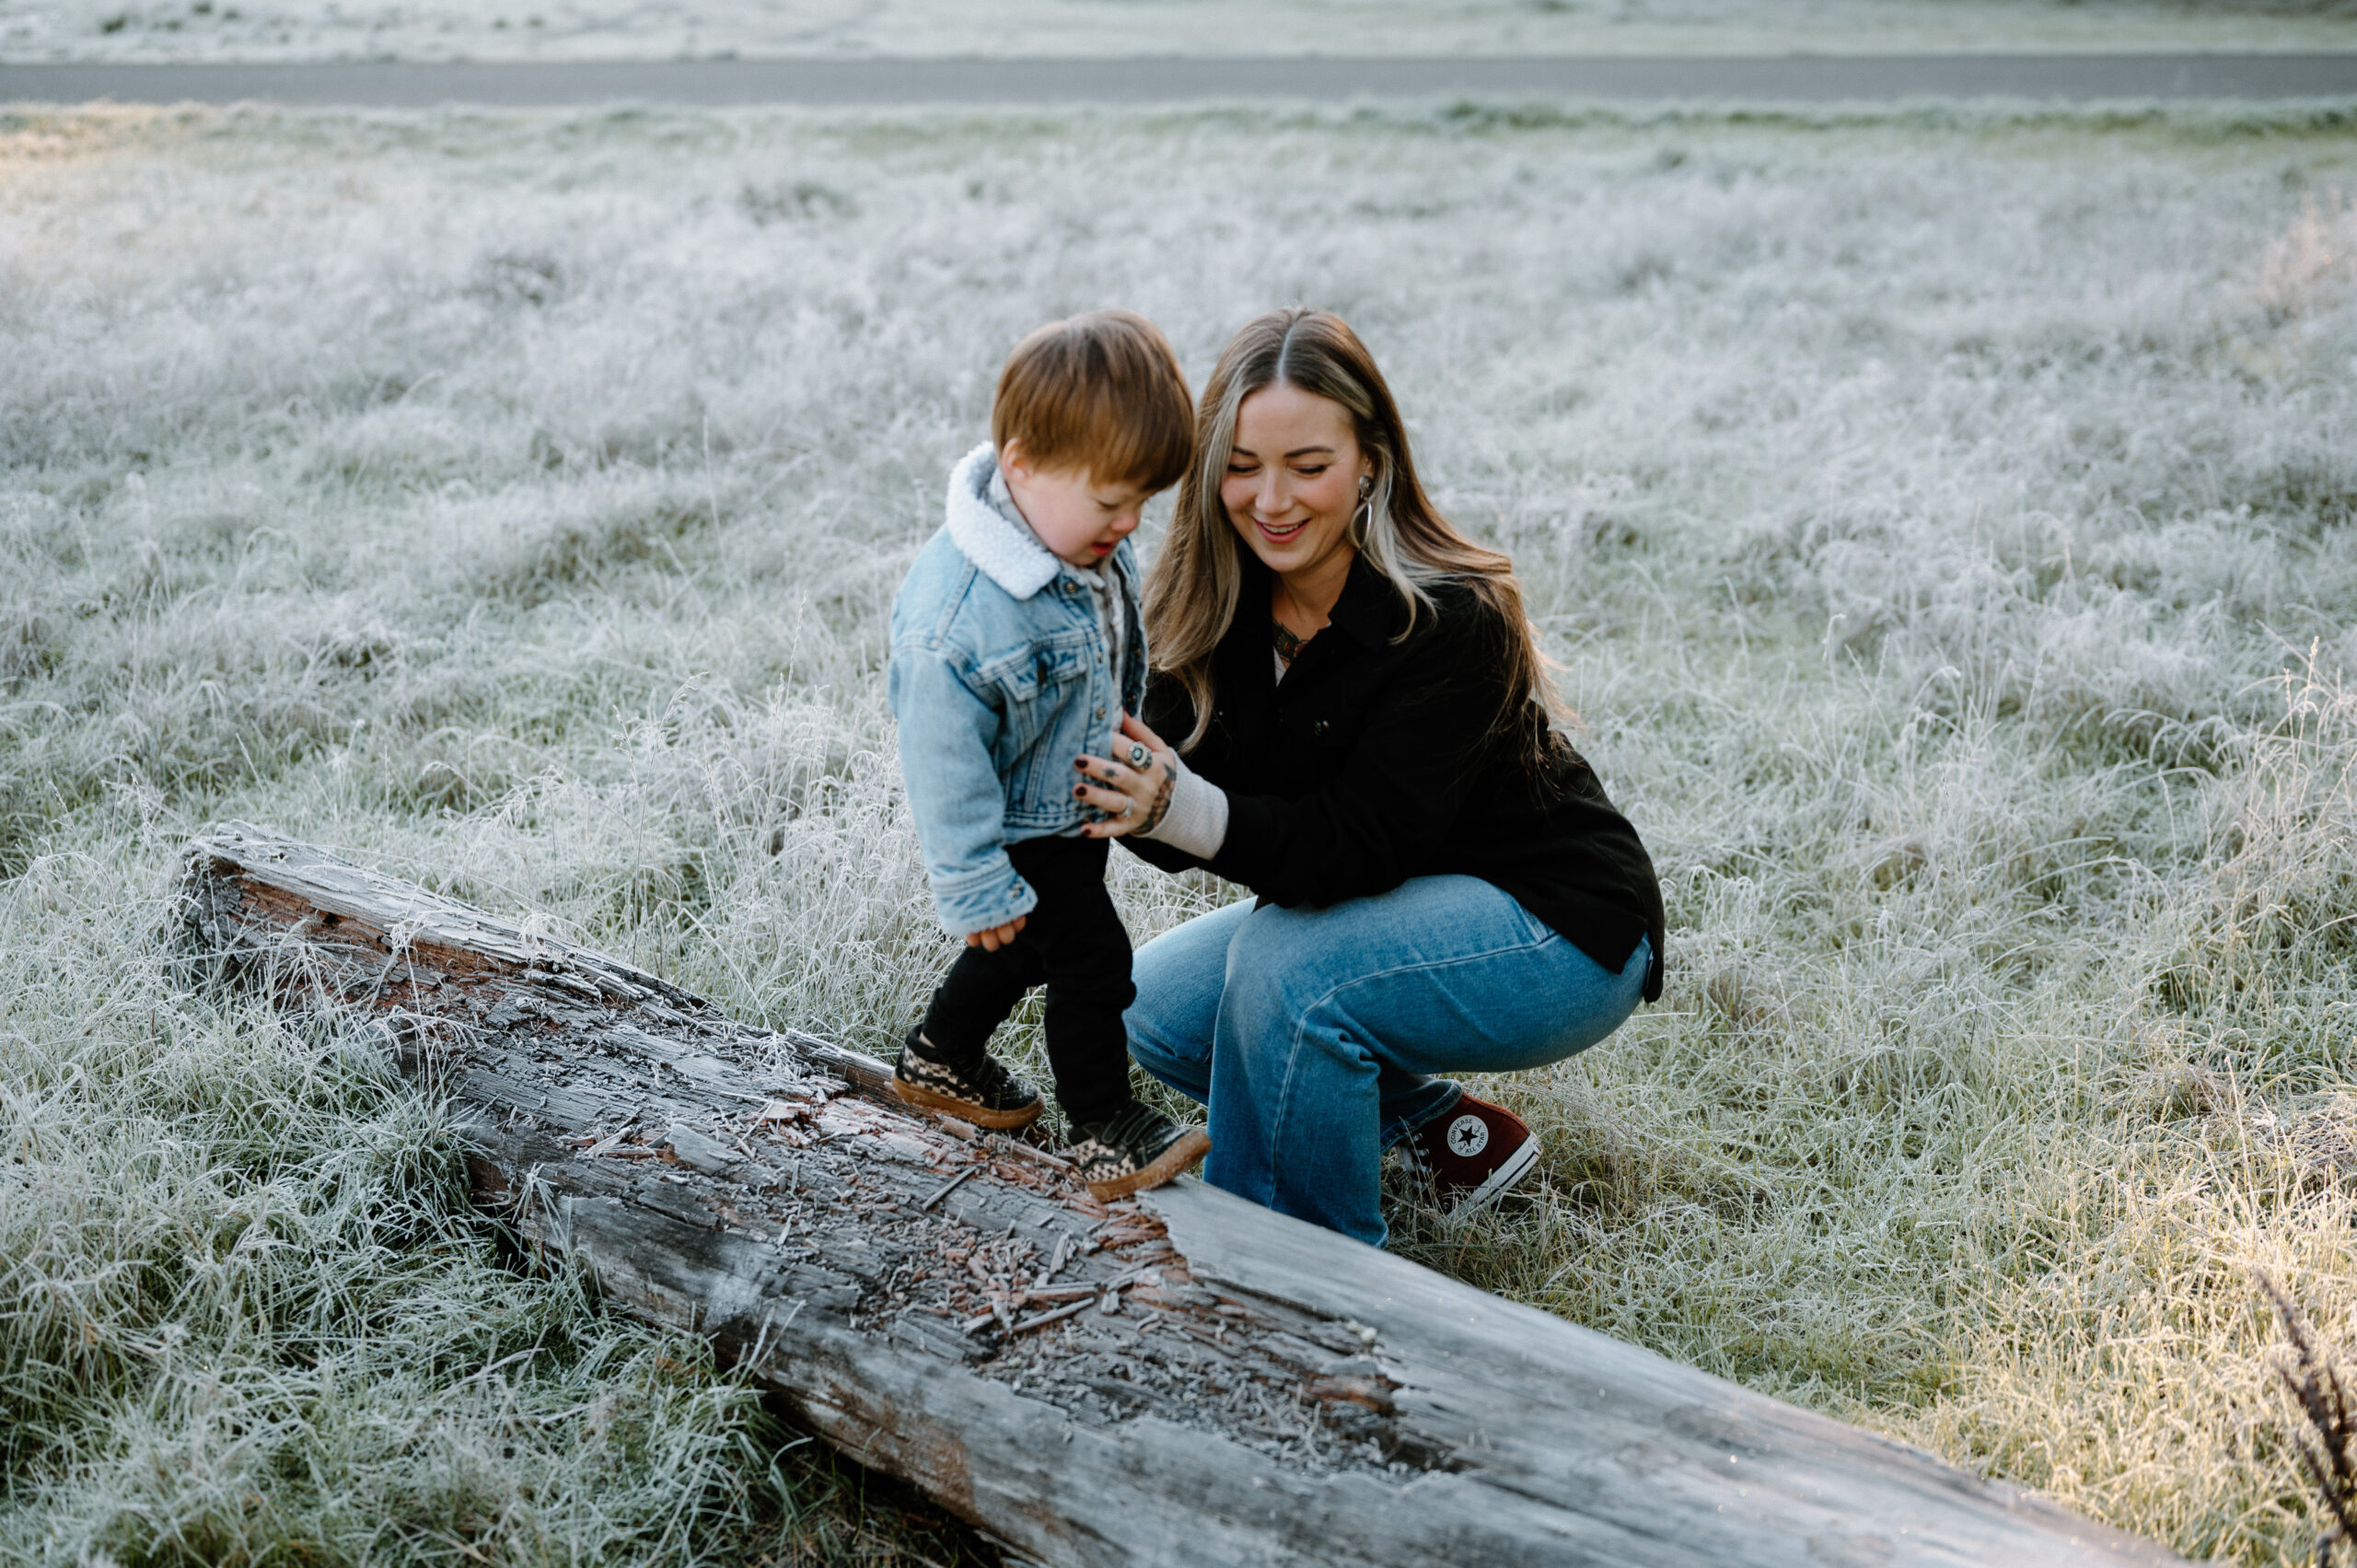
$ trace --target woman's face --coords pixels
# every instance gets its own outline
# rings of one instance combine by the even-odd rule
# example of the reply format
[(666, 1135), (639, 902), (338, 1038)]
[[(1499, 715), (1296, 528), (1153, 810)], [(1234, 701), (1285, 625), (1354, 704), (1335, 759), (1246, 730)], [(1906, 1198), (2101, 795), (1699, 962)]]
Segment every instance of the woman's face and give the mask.
[(1311, 580), (1348, 564), (1355, 552), (1349, 540), (1349, 524), (1360, 502), (1360, 482), (1371, 474), (1372, 463), (1359, 447), (1351, 413), (1339, 403), (1283, 383), (1271, 383), (1245, 397), (1237, 411), (1236, 439), (1219, 493), (1230, 520), (1258, 558), (1282, 578)]

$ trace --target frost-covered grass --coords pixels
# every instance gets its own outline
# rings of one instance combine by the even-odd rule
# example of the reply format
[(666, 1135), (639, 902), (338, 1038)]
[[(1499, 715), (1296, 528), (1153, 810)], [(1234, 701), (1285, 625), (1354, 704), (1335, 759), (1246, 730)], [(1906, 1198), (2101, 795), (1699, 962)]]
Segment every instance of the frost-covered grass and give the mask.
[[(1400, 1195), (1401, 1248), (1465, 1277), (1756, 1387), (1897, 1434), (2194, 1553), (2252, 1564), (2302, 1560), (2312, 1532), (2266, 1376), (2270, 1327), (2247, 1272), (2270, 1270), (2334, 1340), (2355, 1335), (2357, 939), (2357, 150), (2347, 114), (1742, 118), (1456, 115), (396, 116), (87, 113), (0, 126), (0, 1555), (17, 1562), (779, 1560), (968, 1551), (795, 1449), (690, 1345), (596, 1312), (570, 1283), (518, 1271), (467, 1208), (439, 1114), (337, 1043), (197, 989), (157, 935), (177, 843), (217, 817), (253, 817), (621, 953), (759, 1018), (887, 1048), (951, 955), (931, 924), (879, 689), (884, 612), (1012, 341), (1049, 315), (1121, 303), (1161, 320), (1197, 377), (1237, 322), (1294, 298), (1341, 309), (1382, 356), (1446, 505), (1520, 559), (1595, 761), (1656, 852), (1675, 926), (1670, 996), (1585, 1059), (1497, 1085), (1548, 1139), (1538, 1197), (1453, 1230)], [(1120, 865), (1118, 887), (1139, 939), (1225, 894)]]
[(15, 0), (0, 13), (0, 56), (12, 60), (146, 61), (383, 59), (588, 60), (752, 57), (1562, 53), (1828, 52), (1941, 51), (2343, 50), (2357, 47), (2357, 0), (1292, 0), (1275, 6), (1243, 0)]

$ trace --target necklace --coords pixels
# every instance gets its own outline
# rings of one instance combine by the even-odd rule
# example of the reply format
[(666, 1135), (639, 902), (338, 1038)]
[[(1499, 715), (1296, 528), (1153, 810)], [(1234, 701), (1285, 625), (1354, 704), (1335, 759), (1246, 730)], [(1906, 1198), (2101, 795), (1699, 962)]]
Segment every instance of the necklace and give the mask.
[(1307, 640), (1295, 634), (1282, 622), (1272, 620), (1271, 624), (1273, 644), (1277, 656), (1288, 667), (1295, 661)]

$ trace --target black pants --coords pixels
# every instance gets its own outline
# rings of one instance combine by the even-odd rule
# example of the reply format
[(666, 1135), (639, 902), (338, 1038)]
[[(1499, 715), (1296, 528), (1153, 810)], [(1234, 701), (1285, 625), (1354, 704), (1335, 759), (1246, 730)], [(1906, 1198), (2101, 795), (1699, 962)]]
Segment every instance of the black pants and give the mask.
[(1135, 995), (1131, 977), (1131, 945), (1104, 883), (1109, 843), (1099, 839), (1045, 837), (1007, 845), (1014, 869), (1033, 888), (1039, 900), (1015, 941), (992, 953), (978, 946), (966, 947), (935, 993), (922, 1029), (937, 1052), (952, 1061), (970, 1061), (984, 1051), (990, 1037), (1031, 987), (1045, 983), (1045, 1036), (1059, 1105), (1074, 1126), (1104, 1121), (1121, 1109), (1131, 1099), (1127, 1044), (1121, 1016)]

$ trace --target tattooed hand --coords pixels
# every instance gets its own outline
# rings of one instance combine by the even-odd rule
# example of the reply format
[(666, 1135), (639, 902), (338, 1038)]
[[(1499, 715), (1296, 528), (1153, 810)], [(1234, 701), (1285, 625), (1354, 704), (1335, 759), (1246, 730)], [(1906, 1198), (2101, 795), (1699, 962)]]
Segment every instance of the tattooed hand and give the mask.
[(1142, 834), (1150, 834), (1158, 827), (1167, 813), (1175, 788), (1176, 775), (1175, 769), (1164, 769), (1161, 765), (1161, 759), (1157, 758), (1155, 764), (1162, 776), (1144, 820), (1135, 830)]

